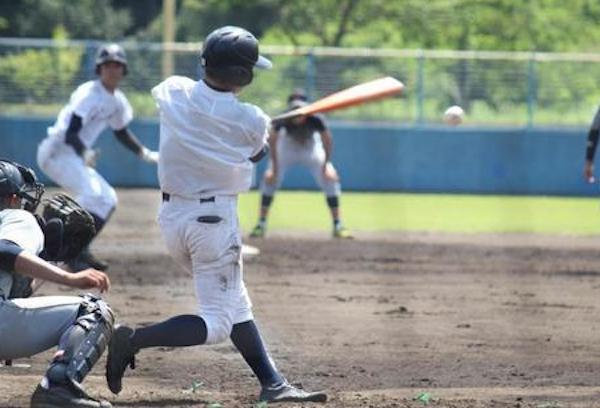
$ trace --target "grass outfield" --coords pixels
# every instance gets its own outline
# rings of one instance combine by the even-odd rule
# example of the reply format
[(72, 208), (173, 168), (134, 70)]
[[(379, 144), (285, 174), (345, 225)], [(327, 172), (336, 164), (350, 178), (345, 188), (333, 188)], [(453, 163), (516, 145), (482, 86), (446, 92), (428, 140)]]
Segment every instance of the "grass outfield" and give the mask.
[[(342, 219), (349, 229), (359, 231), (387, 231), (394, 230), (474, 233), (479, 232), (525, 232), (558, 234), (589, 235), (600, 234), (600, 200), (594, 198), (502, 196), (447, 195), (437, 194), (352, 193), (343, 193), (341, 201)], [(272, 207), (268, 226), (270, 230), (299, 230), (328, 231), (331, 225), (324, 197), (321, 193), (311, 192), (281, 191), (276, 196)], [(256, 191), (240, 196), (240, 218), (244, 231), (250, 231), (257, 219), (260, 196)]]

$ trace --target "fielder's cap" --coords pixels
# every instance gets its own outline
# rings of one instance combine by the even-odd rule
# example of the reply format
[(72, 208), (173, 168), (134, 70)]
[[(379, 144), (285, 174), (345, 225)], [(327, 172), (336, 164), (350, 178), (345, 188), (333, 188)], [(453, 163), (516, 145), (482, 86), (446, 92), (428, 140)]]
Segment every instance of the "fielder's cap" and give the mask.
[(309, 101), (306, 93), (304, 89), (302, 88), (297, 88), (288, 96), (287, 100), (288, 104), (295, 100), (305, 101)]

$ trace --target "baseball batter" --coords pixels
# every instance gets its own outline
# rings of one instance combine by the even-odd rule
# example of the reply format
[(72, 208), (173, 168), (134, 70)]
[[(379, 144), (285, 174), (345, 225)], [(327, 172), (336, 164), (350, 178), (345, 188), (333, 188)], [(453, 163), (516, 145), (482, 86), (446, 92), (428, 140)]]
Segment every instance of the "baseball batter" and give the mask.
[(111, 407), (108, 402), (94, 400), (83, 391), (81, 383), (101, 355), (112, 333), (113, 315), (107, 304), (96, 296), (88, 295), (82, 297), (60, 296), (28, 297), (32, 291), (32, 279), (42, 279), (82, 289), (96, 288), (103, 292), (109, 288), (109, 279), (103, 272), (91, 269), (75, 273), (66, 272), (36, 256), (52, 246), (56, 247), (56, 242), (49, 242), (33, 214), (43, 193), (43, 187), (38, 183), (32, 170), (11, 161), (0, 160), (0, 361), (32, 356), (55, 346), (59, 347), (44, 377), (31, 398), (31, 407), (45, 408), (58, 407)]
[(243, 279), (241, 249), (242, 245), (237, 213), (237, 196), (250, 188), (253, 164), (266, 154), (269, 118), (256, 106), (240, 102), (235, 95), (252, 82), (254, 68), (270, 68), (271, 62), (258, 54), (258, 42), (252, 34), (239, 27), (226, 26), (212, 32), (204, 42), (201, 58), (205, 78), (197, 82), (185, 77), (172, 76), (151, 90), (160, 110), (160, 157), (158, 171), (163, 201), (158, 219), (169, 252), (182, 267), (193, 274), (197, 299), (197, 314), (176, 316), (166, 321), (134, 330), (124, 326), (117, 327), (109, 345), (107, 376), (109, 388), (115, 393), (121, 392), (122, 378), (126, 367), (134, 362), (134, 356), (140, 349), (157, 346), (184, 346), (220, 343), (230, 338), (257, 377), (262, 387), (259, 399), (268, 402), (291, 401), (326, 401), (326, 394), (320, 392), (310, 393), (292, 386), (277, 369), (266, 350), (254, 320), (249, 297)]
[[(311, 115), (294, 118), (283, 122), (278, 122), (272, 127), (269, 140), (270, 150), (270, 164), (264, 176), (261, 188), (262, 194), (259, 221), (251, 233), (250, 237), (261, 238), (266, 235), (267, 218), (276, 190), (280, 187), (286, 173), (291, 166), (300, 165), (307, 167), (325, 194), (333, 223), (333, 238), (352, 238), (351, 234), (343, 225), (340, 219), (340, 212), (339, 205), (341, 190), (339, 178), (336, 170), (330, 161), (333, 145), (332, 136), (322, 115)], [(307, 98), (303, 90), (297, 90), (288, 97), (288, 110), (294, 110), (307, 104)]]
[[(118, 88), (120, 82), (127, 73), (127, 60), (123, 49), (118, 44), (109, 44), (100, 48), (96, 58), (96, 72), (98, 79), (86, 82), (78, 87), (72, 94), (69, 102), (59, 113), (56, 123), (48, 129), (48, 135), (38, 147), (37, 160), (40, 167), (53, 181), (70, 192), (81, 205), (93, 215), (96, 226), (96, 233), (100, 232), (115, 209), (117, 202), (116, 192), (95, 169), (96, 152), (93, 147), (101, 132), (108, 127), (113, 129), (115, 136), (123, 145), (146, 161), (156, 163), (159, 154), (143, 146), (128, 128), (133, 116), (132, 109), (126, 97)], [(82, 270), (90, 266), (104, 271), (109, 266), (104, 262), (99, 260), (86, 249), (79, 258), (68, 263), (72, 270)]]
[(600, 107), (599, 107), (592, 121), (589, 131), (587, 140), (586, 153), (586, 159), (584, 167), (584, 176), (587, 181), (591, 182), (595, 182), (594, 171), (594, 158), (600, 134)]

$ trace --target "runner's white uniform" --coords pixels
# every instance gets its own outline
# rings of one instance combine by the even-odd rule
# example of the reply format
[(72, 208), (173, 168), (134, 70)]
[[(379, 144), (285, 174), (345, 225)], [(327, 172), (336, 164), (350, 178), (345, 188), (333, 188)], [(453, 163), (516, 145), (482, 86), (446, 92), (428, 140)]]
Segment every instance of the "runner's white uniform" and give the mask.
[(66, 189), (74, 195), (76, 200), (88, 211), (104, 219), (108, 217), (117, 204), (117, 196), (114, 190), (100, 174), (94, 169), (85, 165), (84, 161), (64, 139), (73, 113), (82, 118), (82, 127), (78, 135), (85, 148), (91, 149), (102, 131), (109, 127), (114, 130), (124, 129), (131, 121), (133, 117), (133, 111), (125, 95), (118, 88), (112, 93), (108, 92), (98, 79), (81, 84), (72, 94), (69, 102), (59, 113), (56, 123), (48, 129), (48, 134), (38, 148), (37, 161), (39, 166), (53, 181)]
[(207, 327), (207, 345), (228, 339), (232, 325), (253, 319), (250, 301), (243, 280), (241, 249), (241, 238), (237, 213), (237, 195), (250, 189), (253, 165), (248, 159), (262, 150), (268, 138), (269, 119), (260, 108), (239, 101), (233, 93), (214, 91), (202, 81), (197, 82), (185, 77), (173, 76), (151, 90), (160, 110), (160, 153), (158, 172), (161, 190), (168, 195), (168, 200), (164, 200), (160, 210), (159, 221), (163, 236), (170, 253), (182, 266), (194, 274), (199, 315), (205, 320)]

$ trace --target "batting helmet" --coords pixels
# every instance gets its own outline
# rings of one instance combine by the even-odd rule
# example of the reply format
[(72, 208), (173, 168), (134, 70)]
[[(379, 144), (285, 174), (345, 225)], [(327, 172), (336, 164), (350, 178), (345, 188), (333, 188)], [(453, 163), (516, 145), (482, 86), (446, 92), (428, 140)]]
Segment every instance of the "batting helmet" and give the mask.
[(125, 76), (127, 73), (127, 60), (125, 52), (123, 48), (119, 45), (115, 43), (107, 44), (100, 47), (97, 53), (95, 62), (96, 64), (96, 74), (100, 74), (100, 66), (108, 62), (115, 62), (119, 63), (123, 65), (123, 72)]
[(34, 171), (30, 168), (21, 165), (12, 161), (4, 159), (0, 159), (0, 197), (8, 197), (14, 195), (18, 196), (24, 201), (23, 205), (23, 209), (27, 210), (33, 213), (36, 209), (44, 192), (44, 185), (38, 182)]
[(207, 74), (224, 83), (235, 86), (244, 86), (250, 84), (253, 78), (253, 68), (271, 69), (272, 65), (271, 61), (259, 54), (258, 40), (249, 32), (243, 28), (232, 26), (225, 26), (214, 31), (206, 37), (201, 54), (201, 64)]

